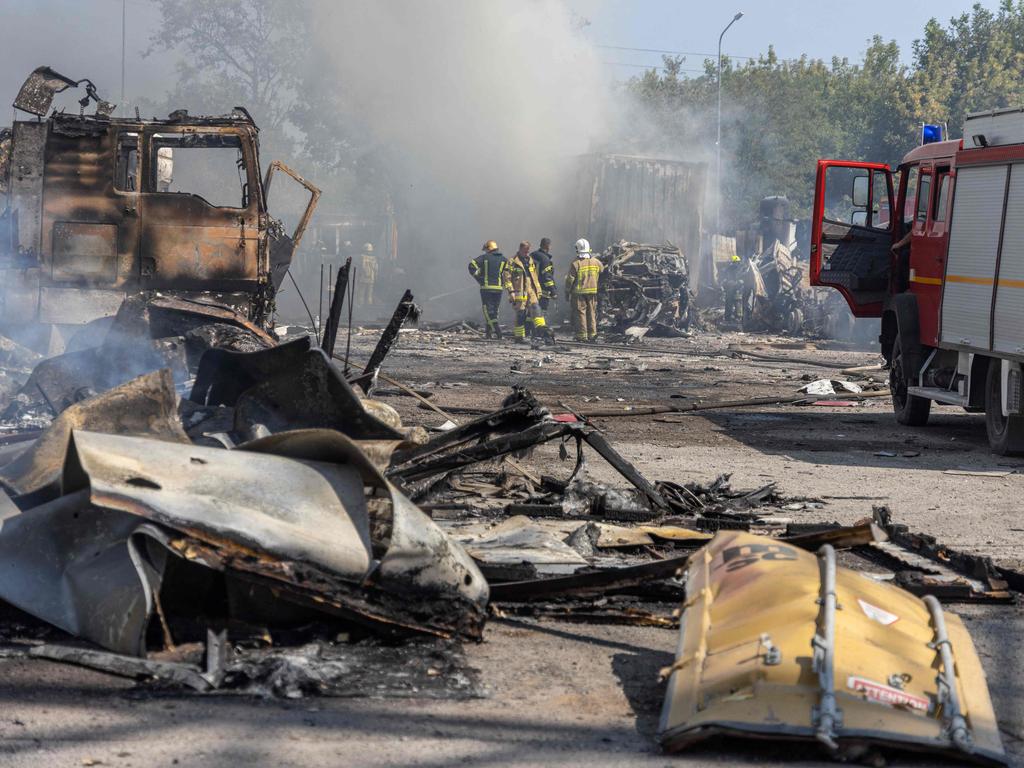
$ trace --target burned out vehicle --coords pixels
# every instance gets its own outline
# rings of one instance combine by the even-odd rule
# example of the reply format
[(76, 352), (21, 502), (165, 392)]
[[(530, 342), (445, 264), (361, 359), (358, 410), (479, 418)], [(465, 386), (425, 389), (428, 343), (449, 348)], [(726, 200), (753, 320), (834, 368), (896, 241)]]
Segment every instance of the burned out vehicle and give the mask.
[(604, 265), (600, 293), (601, 309), (600, 316), (619, 332), (635, 327), (649, 327), (651, 335), (670, 334), (689, 326), (689, 273), (687, 260), (680, 249), (670, 244), (656, 245), (621, 241), (607, 249), (599, 256)]
[[(36, 117), (17, 121), (0, 136), (0, 311), (0, 332), (47, 351), (59, 350), (76, 327), (114, 313), (127, 293), (157, 290), (190, 299), (201, 293), (264, 327), (270, 322), (276, 294), (320, 195), (318, 190), (280, 162), (271, 163), (265, 177), (261, 177), (257, 126), (243, 107), (223, 117), (195, 117), (180, 109), (164, 120), (113, 117), (114, 106), (100, 99), (90, 80), (76, 81), (42, 66), (29, 75), (13, 106)], [(308, 190), (309, 202), (294, 232), (288, 236), (268, 211), (268, 194), (272, 177), (279, 169)], [(55, 95), (71, 87), (85, 88), (78, 115), (50, 109)], [(95, 101), (95, 114), (84, 112)]]

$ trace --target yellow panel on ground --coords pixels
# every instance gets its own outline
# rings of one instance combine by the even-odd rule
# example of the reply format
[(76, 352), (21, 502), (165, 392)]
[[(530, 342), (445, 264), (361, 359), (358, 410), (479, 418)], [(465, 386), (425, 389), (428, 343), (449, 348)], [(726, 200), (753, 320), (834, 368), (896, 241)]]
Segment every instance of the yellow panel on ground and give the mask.
[[(1005, 764), (1006, 760), (983, 672), (970, 637), (957, 616), (946, 613), (934, 602), (836, 565), (831, 546), (816, 555), (783, 542), (738, 531), (723, 531), (691, 558), (687, 576), (687, 596), (676, 660), (672, 667), (661, 720), (661, 743), (670, 752), (717, 733), (767, 737), (816, 739), (837, 756), (854, 754), (868, 742), (939, 752), (981, 764)], [(948, 671), (942, 656), (946, 648), (952, 653)]]

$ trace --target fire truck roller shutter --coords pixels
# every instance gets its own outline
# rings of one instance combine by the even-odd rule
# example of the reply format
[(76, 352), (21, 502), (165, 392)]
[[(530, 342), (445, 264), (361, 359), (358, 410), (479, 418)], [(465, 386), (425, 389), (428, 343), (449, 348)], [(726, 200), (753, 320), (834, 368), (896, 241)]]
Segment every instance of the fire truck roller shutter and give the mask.
[(1011, 166), (1002, 246), (996, 278), (993, 338), (993, 351), (1019, 356), (1024, 355), (1024, 277), (1024, 163)]
[[(991, 316), (995, 271), (1009, 167), (1005, 165), (993, 166), (962, 167), (958, 171), (942, 305), (941, 338), (943, 343), (963, 348), (985, 350), (990, 349)], [(1017, 174), (1024, 177), (1024, 167)]]

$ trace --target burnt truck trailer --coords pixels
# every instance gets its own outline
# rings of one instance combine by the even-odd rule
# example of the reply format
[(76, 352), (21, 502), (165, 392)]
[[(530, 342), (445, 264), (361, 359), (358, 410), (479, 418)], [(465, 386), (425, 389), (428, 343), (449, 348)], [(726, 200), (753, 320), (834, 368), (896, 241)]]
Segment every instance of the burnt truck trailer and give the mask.
[(622, 241), (629, 243), (671, 244), (679, 249), (687, 262), (690, 287), (696, 291), (713, 285), (714, 277), (709, 254), (702, 254), (701, 240), (707, 165), (703, 163), (615, 154), (582, 155), (578, 165), (575, 196), (575, 233), (569, 242), (585, 235), (598, 253)]
[[(265, 178), (261, 176), (257, 125), (242, 107), (223, 117), (195, 117), (180, 109), (165, 120), (112, 117), (113, 106), (101, 100), (89, 80), (75, 81), (43, 66), (29, 76), (13, 106), (34, 116), (0, 132), (0, 332), (48, 352), (58, 351), (69, 332), (97, 318), (112, 315), (128, 292), (159, 291), (187, 298), (196, 295), (229, 306), (264, 327), (271, 322), (275, 297), (318, 199), (319, 191), (280, 162), (271, 163)], [(309, 192), (309, 202), (295, 231), (289, 236), (268, 212), (267, 198), (276, 171), (286, 173)], [(78, 115), (49, 110), (55, 94), (75, 86), (86, 89)], [(91, 101), (96, 103), (96, 114), (83, 114)]]
[(935, 137), (908, 153), (898, 167), (898, 183), (894, 187), (894, 173), (886, 164), (821, 160), (818, 164), (811, 250), (811, 283), (835, 288), (842, 293), (856, 317), (881, 317), (880, 348), (887, 362), (896, 420), (907, 425), (925, 425), (933, 402), (985, 413), (989, 444), (996, 454), (1024, 453), (1024, 419), (1021, 366), (1024, 361), (1024, 109), (1006, 109), (968, 115), (961, 140), (942, 140), (939, 130), (924, 130), (921, 135)]

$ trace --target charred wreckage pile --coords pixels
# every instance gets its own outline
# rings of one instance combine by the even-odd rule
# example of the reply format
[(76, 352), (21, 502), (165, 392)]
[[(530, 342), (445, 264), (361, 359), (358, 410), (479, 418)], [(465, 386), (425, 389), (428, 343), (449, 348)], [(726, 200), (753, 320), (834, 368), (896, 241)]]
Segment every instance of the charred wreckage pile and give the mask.
[[(817, 741), (837, 759), (856, 757), (875, 744), (935, 751), (988, 765), (1006, 762), (983, 674), (968, 631), (935, 600), (1005, 602), (1024, 587), (1024, 576), (940, 545), (893, 522), (885, 508), (855, 526), (793, 524), (784, 514), (821, 501), (782, 498), (773, 486), (736, 491), (725, 476), (710, 484), (647, 479), (582, 415), (547, 406), (518, 388), (491, 412), (433, 431), (403, 424), (395, 409), (371, 397), (393, 346), (419, 309), (407, 290), (365, 367), (356, 372), (333, 355), (349, 271), (341, 269), (324, 334), (280, 341), (263, 318), (188, 280), (180, 292), (122, 280), (117, 310), (70, 335), (65, 352), (44, 358), (8, 338), (0, 339), (5, 375), (0, 467), (0, 653), (77, 664), (159, 685), (293, 697), (313, 695), (486, 696), (459, 643), (482, 640), (487, 619), (510, 614), (574, 621), (629, 623), (680, 630), (681, 639), (667, 678), (660, 742), (670, 752), (716, 733)], [(622, 279), (647, 295), (649, 259), (673, 258), (657, 248), (635, 257), (622, 252)], [(524, 466), (523, 457), (544, 444), (555, 444), (567, 470), (556, 478)], [(59, 252), (44, 238), (37, 250), (20, 249), (21, 269), (52, 275)], [(589, 480), (585, 462), (595, 456), (609, 463), (624, 480), (617, 488)], [(253, 281), (265, 299), (283, 276), (265, 272)], [(154, 245), (150, 258), (165, 278), (167, 247)], [(266, 268), (272, 248), (259, 232), (253, 247)], [(253, 175), (254, 209), (264, 208), (266, 185)], [(837, 565), (836, 550), (866, 564), (858, 571)], [(141, 124), (140, 155), (146, 158), (152, 128)], [(82, 130), (102, 147), (117, 134)], [(658, 321), (653, 310), (629, 323)], [(669, 282), (656, 302), (681, 288)], [(38, 276), (37, 297), (50, 287)]]

